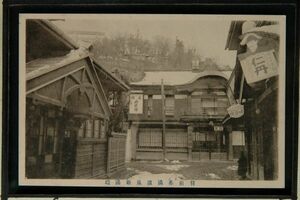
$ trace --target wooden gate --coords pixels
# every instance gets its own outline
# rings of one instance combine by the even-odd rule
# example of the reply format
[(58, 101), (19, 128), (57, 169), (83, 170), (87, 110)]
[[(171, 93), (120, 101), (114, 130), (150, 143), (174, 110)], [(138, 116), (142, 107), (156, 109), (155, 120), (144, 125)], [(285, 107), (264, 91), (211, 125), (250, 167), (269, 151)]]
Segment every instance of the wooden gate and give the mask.
[(77, 145), (76, 167), (75, 168), (75, 178), (101, 178), (105, 176), (106, 172), (106, 162), (107, 148), (106, 141), (98, 142), (89, 142), (79, 141)]
[(126, 141), (126, 134), (122, 133), (113, 133), (108, 139), (108, 157), (107, 170), (107, 174), (109, 175), (121, 169), (125, 166), (125, 161)]

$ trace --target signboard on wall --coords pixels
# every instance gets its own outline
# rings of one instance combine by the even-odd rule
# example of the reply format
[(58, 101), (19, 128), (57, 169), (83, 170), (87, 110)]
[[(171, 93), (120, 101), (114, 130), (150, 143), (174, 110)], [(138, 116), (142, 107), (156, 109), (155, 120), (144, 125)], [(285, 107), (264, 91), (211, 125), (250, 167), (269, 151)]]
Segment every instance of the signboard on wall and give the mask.
[(223, 131), (224, 127), (223, 129), (223, 126), (214, 126), (214, 131)]
[(274, 50), (270, 50), (268, 51), (260, 52), (255, 54), (244, 57), (240, 55), (239, 56), (240, 61), (245, 78), (248, 84), (254, 83), (274, 76), (278, 75), (278, 64), (276, 59), (274, 55), (275, 51)]
[(244, 106), (240, 104), (235, 104), (233, 105), (228, 108), (227, 107), (227, 111), (230, 117), (233, 118), (238, 118), (244, 115)]
[(130, 101), (129, 110), (129, 114), (143, 114), (143, 94), (130, 94)]

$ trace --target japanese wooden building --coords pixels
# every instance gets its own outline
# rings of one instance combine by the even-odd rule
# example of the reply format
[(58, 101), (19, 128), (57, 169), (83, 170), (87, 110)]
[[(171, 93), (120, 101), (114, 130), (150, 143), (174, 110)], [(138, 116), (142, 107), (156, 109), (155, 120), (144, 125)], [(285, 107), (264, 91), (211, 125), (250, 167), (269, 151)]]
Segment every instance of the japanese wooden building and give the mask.
[(229, 98), (227, 94), (226, 86), (230, 72), (214, 71), (154, 71), (152, 72), (145, 72), (145, 77), (140, 81), (131, 83), (130, 104), (132, 111), (130, 111), (129, 119), (131, 124), (128, 135), (131, 139), (131, 159), (136, 160), (161, 160), (165, 159), (172, 160), (207, 160), (211, 159), (224, 160), (228, 159), (229, 140), (228, 135), (223, 129), (222, 122), (227, 113), (226, 109), (229, 105)]
[[(26, 178), (96, 178), (105, 177), (109, 170), (108, 163), (109, 151), (108, 146), (110, 135), (108, 129), (108, 125), (112, 112), (108, 102), (107, 95), (110, 90), (119, 91), (124, 91), (128, 90), (128, 86), (108, 72), (98, 64), (98, 66), (90, 57), (88, 51), (78, 46), (65, 34), (50, 22), (46, 20), (26, 20), (26, 145)], [(125, 159), (125, 153), (122, 158)]]
[[(279, 66), (276, 66), (278, 61), (279, 36), (278, 32), (279, 26), (276, 22), (262, 21), (256, 22), (232, 21), (230, 28), (227, 43), (225, 48), (231, 50), (237, 50), (237, 57), (235, 69), (232, 76), (235, 83), (232, 89), (234, 92), (235, 99), (241, 99), (239, 103), (244, 106), (244, 116), (236, 119), (225, 117), (224, 123), (229, 131), (238, 131), (244, 135), (244, 145), (242, 150), (246, 152), (248, 163), (247, 169), (250, 179), (269, 180), (274, 180), (278, 178), (278, 73), (269, 74), (270, 70), (277, 71)], [(252, 58), (252, 66), (247, 66), (242, 62), (248, 58)], [(243, 64), (253, 71), (251, 77), (251, 72), (243, 70)], [(250, 45), (251, 40), (255, 42)], [(256, 62), (258, 58), (260, 62)], [(272, 63), (268, 62), (272, 59)]]

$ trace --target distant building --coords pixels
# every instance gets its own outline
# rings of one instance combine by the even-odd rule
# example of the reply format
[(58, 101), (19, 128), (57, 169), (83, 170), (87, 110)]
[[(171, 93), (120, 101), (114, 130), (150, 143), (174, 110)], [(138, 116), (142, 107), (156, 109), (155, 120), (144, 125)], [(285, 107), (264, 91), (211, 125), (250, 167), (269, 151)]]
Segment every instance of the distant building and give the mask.
[[(226, 85), (230, 74), (219, 71), (206, 71), (202, 72), (182, 71), (148, 71), (140, 82), (131, 82), (131, 87), (129, 117), (130, 125), (128, 133), (128, 137), (131, 145), (130, 158), (134, 160), (159, 160), (163, 159), (174, 160), (207, 160), (211, 159), (224, 160), (228, 159), (229, 146), (231, 141), (228, 134), (223, 127), (222, 122), (227, 113), (226, 109), (230, 104)], [(163, 104), (166, 104), (163, 111)]]
[[(85, 49), (81, 48), (66, 35), (49, 21), (36, 19), (36, 20), (26, 20), (26, 145), (26, 178), (95, 178), (106, 177), (111, 170), (110, 150), (108, 147), (112, 137), (108, 129), (109, 123), (113, 113), (107, 99), (107, 95), (111, 90), (116, 91), (124, 91), (128, 90), (128, 86), (98, 65), (90, 58), (89, 53)], [(125, 154), (120, 154), (122, 157), (124, 165)]]

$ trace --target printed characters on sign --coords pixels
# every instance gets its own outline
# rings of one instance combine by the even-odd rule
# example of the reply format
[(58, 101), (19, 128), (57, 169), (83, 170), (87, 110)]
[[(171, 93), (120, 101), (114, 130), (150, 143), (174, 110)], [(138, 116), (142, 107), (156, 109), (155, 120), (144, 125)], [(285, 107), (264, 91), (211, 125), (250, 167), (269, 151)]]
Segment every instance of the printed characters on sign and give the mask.
[(143, 112), (143, 94), (131, 94), (130, 97), (130, 105), (129, 110), (130, 114), (142, 114)]
[(263, 52), (252, 55), (244, 59), (240, 60), (242, 67), (247, 83), (252, 83), (260, 81), (277, 75), (278, 73), (278, 64), (275, 58), (274, 54), (274, 50), (270, 50), (270, 51)]
[(227, 107), (227, 111), (230, 117), (234, 118), (238, 118), (244, 115), (244, 106), (240, 104), (235, 104), (233, 105), (228, 108)]
[(279, 37), (276, 33), (276, 25), (270, 25), (266, 28), (267, 27), (261, 28), (256, 26), (255, 22), (245, 22), (242, 27), (243, 31), (241, 38), (242, 40), (240, 44), (243, 46), (246, 45), (248, 50), (244, 53), (238, 55), (246, 80), (248, 84), (254, 83), (278, 75), (278, 57), (279, 41)]

